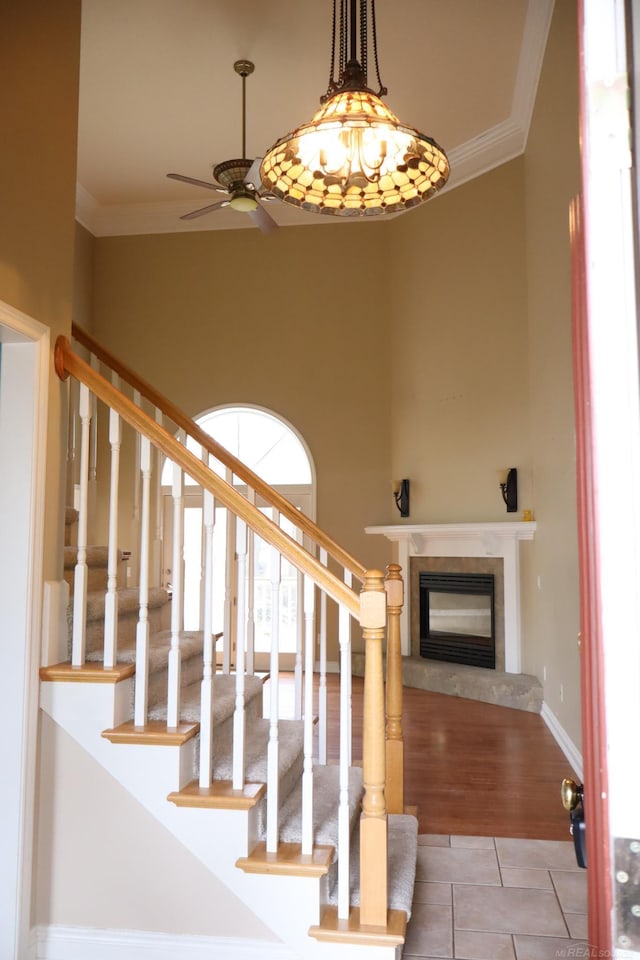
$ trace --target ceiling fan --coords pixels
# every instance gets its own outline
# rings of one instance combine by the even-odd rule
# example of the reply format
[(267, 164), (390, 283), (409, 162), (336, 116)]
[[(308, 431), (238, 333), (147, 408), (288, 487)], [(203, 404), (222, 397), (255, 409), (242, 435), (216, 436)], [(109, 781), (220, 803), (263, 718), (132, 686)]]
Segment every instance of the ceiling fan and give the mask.
[(262, 158), (251, 160), (246, 158), (246, 78), (256, 69), (250, 60), (239, 60), (234, 63), (234, 70), (242, 79), (242, 158), (230, 159), (217, 164), (213, 169), (214, 182), (205, 181), (176, 173), (168, 173), (167, 177), (172, 179), (228, 194), (228, 199), (217, 202), (183, 215), (180, 219), (191, 220), (223, 208), (229, 206), (235, 210), (248, 213), (255, 224), (265, 233), (270, 233), (276, 230), (278, 225), (259, 201), (275, 199), (273, 195), (265, 192), (261, 184), (259, 172)]

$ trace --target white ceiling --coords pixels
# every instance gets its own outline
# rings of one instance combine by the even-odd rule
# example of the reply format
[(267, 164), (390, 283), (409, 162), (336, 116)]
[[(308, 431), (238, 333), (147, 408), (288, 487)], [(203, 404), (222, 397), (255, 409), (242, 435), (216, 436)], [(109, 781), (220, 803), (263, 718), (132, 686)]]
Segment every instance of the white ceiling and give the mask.
[[(211, 181), (213, 164), (242, 155), (241, 124), (241, 80), (232, 68), (235, 60), (246, 57), (255, 63), (255, 72), (247, 81), (247, 156), (262, 156), (275, 140), (311, 118), (328, 83), (332, 5), (330, 0), (110, 0), (83, 0), (78, 149), (77, 217), (95, 236), (239, 228), (253, 225), (248, 216), (226, 208), (192, 221), (180, 221), (180, 215), (217, 200), (212, 192), (165, 178), (172, 171)], [(402, 122), (434, 138), (447, 151), (451, 164), (450, 189), (523, 152), (554, 0), (379, 0), (376, 6), (381, 77), (389, 91), (386, 101)], [(336, 221), (332, 218), (313, 216), (274, 200), (268, 210), (280, 225)], [(376, 79), (370, 58), (369, 83), (374, 88)]]

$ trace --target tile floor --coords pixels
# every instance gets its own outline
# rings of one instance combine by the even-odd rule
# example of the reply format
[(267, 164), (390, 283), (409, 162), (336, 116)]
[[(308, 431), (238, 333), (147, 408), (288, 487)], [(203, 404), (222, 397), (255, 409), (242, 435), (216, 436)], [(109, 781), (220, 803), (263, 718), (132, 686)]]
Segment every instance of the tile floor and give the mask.
[(586, 871), (578, 868), (572, 842), (475, 837), (425, 835), (419, 837), (418, 860), (412, 915), (403, 954), (404, 959), (435, 960), (439, 958), (459, 958), (463, 960), (558, 960), (587, 957)]

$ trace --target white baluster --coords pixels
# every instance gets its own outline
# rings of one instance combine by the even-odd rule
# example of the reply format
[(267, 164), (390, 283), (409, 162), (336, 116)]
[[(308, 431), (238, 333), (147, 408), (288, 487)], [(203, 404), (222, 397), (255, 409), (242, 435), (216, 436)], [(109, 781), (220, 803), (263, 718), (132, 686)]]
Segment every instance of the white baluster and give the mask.
[[(162, 483), (162, 477), (163, 455), (160, 449), (156, 449), (156, 465), (154, 491), (155, 495), (155, 527), (151, 558), (151, 583), (158, 588), (162, 585), (162, 538), (163, 516)], [(163, 426), (163, 415), (160, 409), (156, 407), (155, 412), (156, 423)]]
[[(279, 760), (279, 652), (280, 617), (281, 557), (276, 548), (271, 549), (271, 624), (270, 673), (270, 727), (268, 749), (267, 812), (267, 833), (266, 848), (268, 852), (276, 853), (278, 844), (279, 780), (278, 770)], [(272, 520), (278, 525), (279, 519), (277, 511), (273, 511)]]
[(247, 533), (246, 524), (238, 519), (236, 523), (237, 528), (236, 539), (237, 571), (237, 612), (236, 616), (237, 632), (235, 665), (236, 673), (236, 697), (233, 730), (234, 737), (233, 750), (233, 790), (241, 790), (244, 786), (245, 729), (245, 653), (246, 631), (246, 575)]
[[(246, 659), (246, 672), (250, 675), (254, 675), (255, 629), (255, 534), (249, 529), (248, 534), (247, 569), (247, 628)], [(249, 488), (247, 496), (249, 502), (255, 505), (256, 499), (254, 490)]]
[[(183, 473), (178, 465), (173, 464), (173, 479), (172, 488), (173, 512), (172, 594), (171, 609), (171, 637), (168, 664), (168, 688), (167, 727), (177, 727), (179, 722), (180, 702), (181, 662), (180, 640), (183, 627), (184, 556), (184, 520), (183, 511), (184, 505), (183, 488), (184, 484)], [(179, 440), (184, 443), (184, 431), (179, 431)]]
[(77, 428), (78, 406), (78, 383), (73, 379), (69, 377), (68, 384), (68, 401), (69, 405), (68, 416), (67, 461), (67, 480), (66, 505), (70, 506), (74, 504), (74, 493), (76, 474), (77, 448)]
[(69, 388), (69, 430), (67, 438), (67, 480), (65, 505), (70, 506), (76, 506), (76, 484), (78, 464), (78, 419), (79, 383), (70, 376), (68, 380)]
[[(319, 617), (320, 621), (319, 638), (319, 676), (318, 699), (319, 734), (318, 749), (318, 762), (325, 766), (327, 761), (327, 686), (326, 682), (327, 662), (327, 594), (321, 590)], [(326, 568), (328, 565), (328, 558), (327, 551), (320, 548), (320, 561)]]
[(84, 384), (80, 384), (79, 409), (81, 424), (81, 446), (80, 461), (77, 546), (77, 561), (74, 574), (74, 591), (72, 653), (72, 666), (84, 666), (86, 643), (86, 615), (88, 568), (87, 563), (88, 485), (89, 450), (91, 407), (89, 390)]
[[(296, 649), (294, 671), (294, 715), (297, 720), (302, 719), (303, 677), (303, 652), (304, 620), (302, 611), (303, 605), (304, 575), (298, 571), (297, 576), (296, 632)], [(300, 532), (296, 530), (296, 539), (300, 542)]]
[[(223, 635), (223, 656), (222, 673), (230, 674), (231, 666), (233, 639), (233, 610), (235, 574), (236, 526), (231, 512), (227, 509), (226, 516), (226, 547), (225, 570), (225, 589)], [(232, 483), (232, 472), (227, 469), (225, 475), (226, 482)]]
[[(118, 541), (119, 471), (121, 440), (121, 423), (119, 415), (115, 411), (109, 410), (109, 439), (111, 454), (108, 549), (107, 588), (105, 596), (104, 651), (104, 666), (109, 669), (114, 667), (117, 655), (118, 600), (117, 585), (118, 561)], [(119, 387), (117, 375), (113, 375), (114, 386)]]
[(149, 638), (148, 600), (149, 590), (150, 555), (149, 535), (150, 529), (151, 448), (149, 439), (141, 437), (140, 462), (142, 481), (141, 506), (140, 557), (139, 586), (139, 618), (136, 631), (136, 663), (135, 686), (134, 725), (144, 727), (147, 717), (148, 693)]
[(349, 916), (350, 902), (350, 839), (349, 794), (349, 770), (351, 763), (351, 730), (347, 719), (350, 715), (350, 678), (351, 672), (350, 615), (348, 609), (340, 605), (338, 612), (338, 628), (340, 655), (340, 721), (339, 734), (340, 738), (339, 753), (339, 821), (338, 848), (339, 852), (338, 875), (338, 918), (347, 920)]
[[(132, 507), (131, 530), (131, 542), (134, 546), (138, 544), (139, 540), (140, 508), (140, 463), (141, 451), (140, 444), (141, 436), (136, 431), (135, 436), (135, 454), (133, 466), (133, 490)], [(141, 407), (141, 395), (139, 391), (133, 389), (133, 401), (136, 406)], [(128, 578), (132, 567), (127, 568), (127, 576)], [(126, 586), (130, 586), (129, 581)], [(135, 562), (135, 555), (133, 558)]]
[[(348, 652), (348, 670), (343, 679), (346, 683), (346, 711), (344, 715), (344, 720), (348, 737), (348, 765), (350, 766), (352, 762), (352, 694), (351, 643), (351, 632), (352, 624), (351, 619), (349, 616), (346, 621), (344, 642)], [(353, 577), (351, 572), (345, 569), (343, 579), (346, 585), (351, 588)]]
[[(87, 543), (96, 543), (97, 485), (98, 432), (98, 420), (97, 416), (98, 404), (97, 397), (91, 393), (91, 416), (90, 439), (88, 497), (88, 514)], [(90, 363), (92, 370), (99, 371), (100, 364), (97, 357), (91, 354)]]
[(302, 855), (311, 855), (313, 846), (313, 736), (314, 720), (313, 699), (314, 657), (314, 617), (315, 585), (309, 577), (304, 577), (304, 613), (305, 643), (304, 754), (302, 784)]
[[(213, 543), (215, 516), (215, 504), (213, 494), (204, 489), (203, 496), (204, 555), (204, 596), (203, 619), (203, 677), (201, 685), (200, 755), (199, 783), (202, 788), (210, 787), (212, 776), (213, 708), (213, 676), (215, 672), (215, 654), (212, 625), (213, 611)], [(207, 452), (203, 450), (203, 461), (208, 464), (209, 458)]]

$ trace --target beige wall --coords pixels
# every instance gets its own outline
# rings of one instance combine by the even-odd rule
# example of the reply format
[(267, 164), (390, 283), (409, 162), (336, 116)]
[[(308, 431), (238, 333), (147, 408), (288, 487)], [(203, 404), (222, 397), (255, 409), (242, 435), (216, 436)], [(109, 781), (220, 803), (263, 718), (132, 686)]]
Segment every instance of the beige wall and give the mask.
[(83, 227), (76, 222), (75, 227), (74, 268), (73, 279), (74, 288), (73, 297), (73, 322), (78, 324), (86, 330), (91, 332), (93, 321), (93, 283), (95, 238)]
[[(80, 0), (61, 0), (54, 5), (46, 0), (2, 0), (0, 7), (3, 40), (0, 73), (0, 107), (3, 147), (0, 151), (1, 214), (0, 219), (0, 299), (51, 328), (52, 348), (57, 334), (69, 332), (71, 324), (80, 20)], [(50, 382), (45, 515), (45, 579), (56, 579), (62, 572), (63, 453), (67, 418), (61, 415), (66, 389), (53, 375)]]
[(568, 203), (579, 187), (577, 71), (575, 5), (571, 0), (558, 0), (525, 155), (393, 222), (392, 397), (392, 474), (411, 477), (411, 522), (487, 521), (508, 519), (497, 486), (496, 469), (518, 466), (520, 508), (534, 509), (538, 529), (533, 544), (522, 545), (522, 582), (524, 597), (524, 669), (544, 680), (545, 700), (575, 744), (580, 747), (580, 679), (576, 637), (579, 628), (572, 375)]
[(574, 417), (572, 372), (570, 258), (568, 226), (569, 201), (580, 189), (578, 141), (577, 30), (574, 0), (557, 0), (525, 156), (525, 191), (529, 332), (528, 345), (530, 397), (531, 453), (535, 483), (533, 502), (538, 523), (530, 570), (531, 606), (529, 668), (543, 679), (546, 667), (545, 700), (575, 743), (581, 745), (578, 634), (579, 630)]
[(498, 469), (518, 466), (521, 506), (530, 506), (532, 490), (528, 412), (527, 326), (524, 241), (523, 162), (522, 157), (445, 195), (393, 224), (393, 311), (392, 474), (411, 478), (411, 516), (408, 522), (431, 523), (508, 520), (498, 483)]
[(315, 227), (286, 228), (269, 238), (254, 230), (101, 239), (96, 242), (94, 334), (192, 416), (222, 404), (247, 403), (267, 408), (292, 423), (308, 444), (318, 475), (318, 522), (369, 567), (379, 566), (386, 558), (385, 545), (364, 535), (364, 526), (390, 520), (392, 503), (389, 484), (390, 412), (389, 286), (384, 280), (388, 264), (387, 231), (377, 224), (331, 224)]

